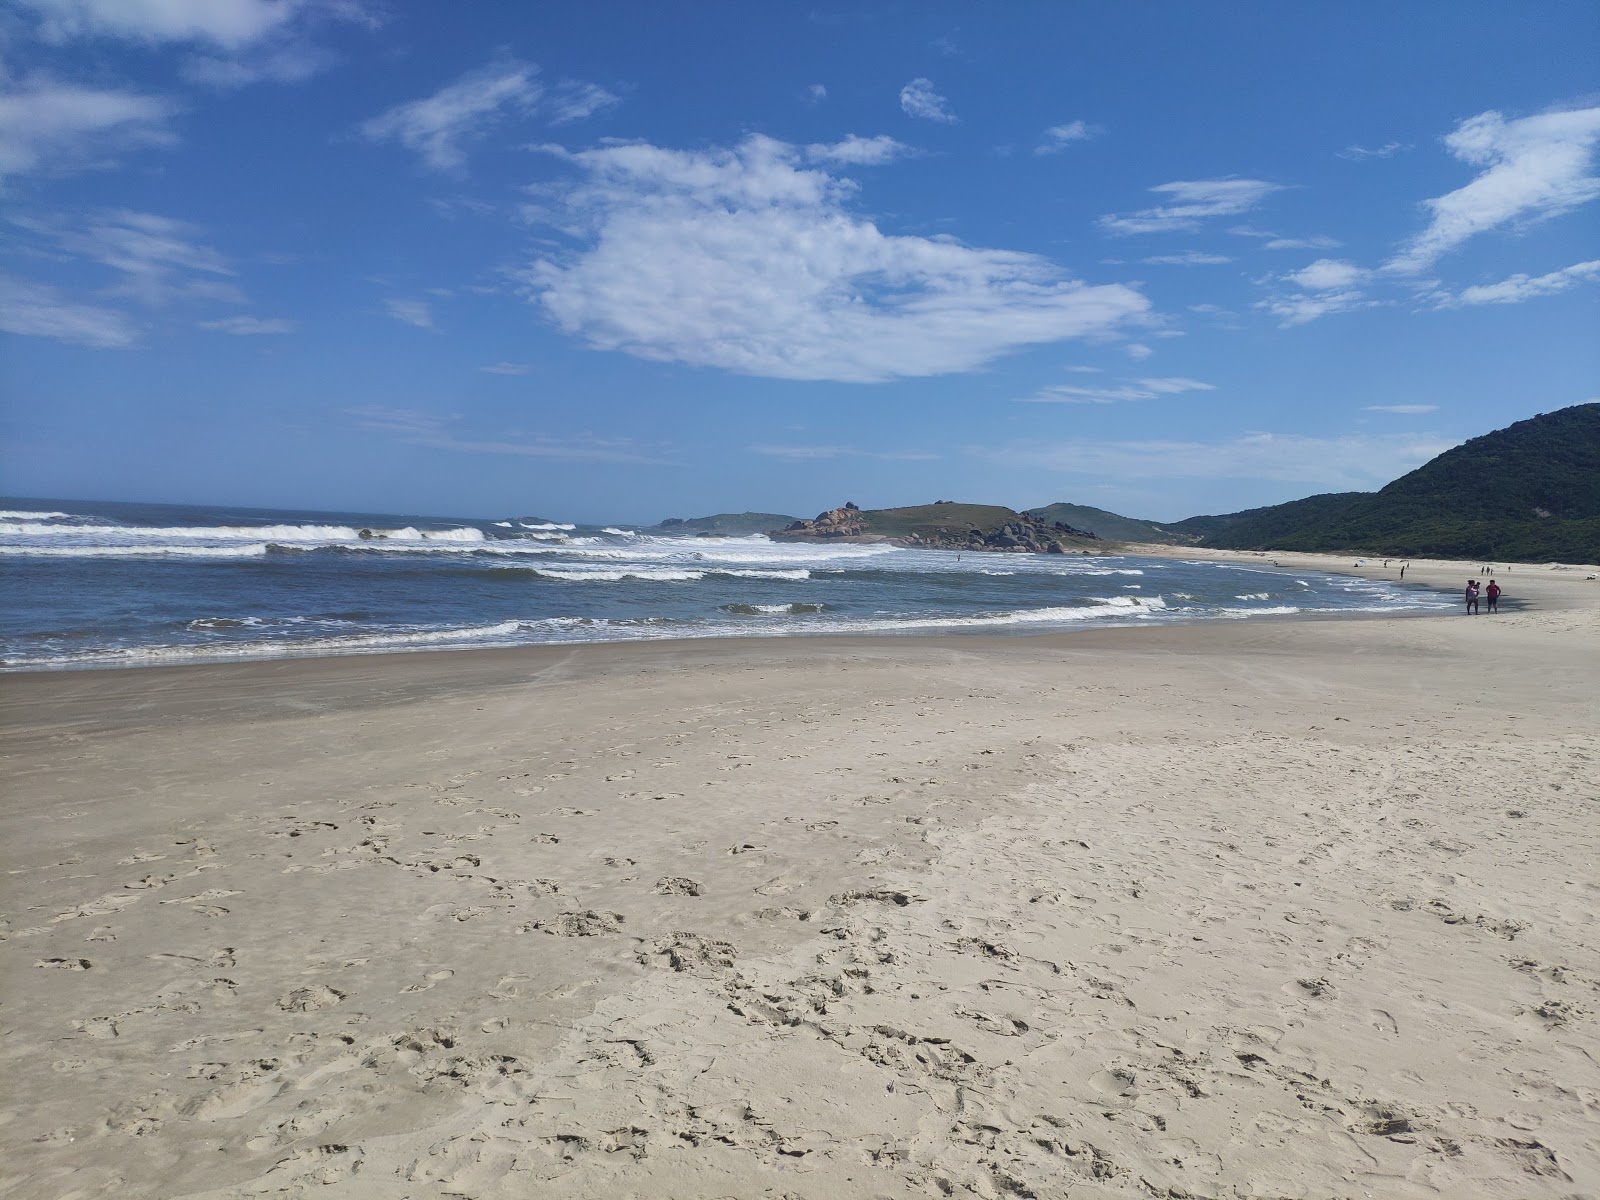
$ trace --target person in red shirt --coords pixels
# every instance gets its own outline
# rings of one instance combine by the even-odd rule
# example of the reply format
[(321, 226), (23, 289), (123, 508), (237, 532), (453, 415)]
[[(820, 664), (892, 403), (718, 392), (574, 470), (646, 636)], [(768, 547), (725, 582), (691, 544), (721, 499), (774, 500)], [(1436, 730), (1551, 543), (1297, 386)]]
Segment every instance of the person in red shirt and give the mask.
[(1497, 610), (1497, 602), (1502, 590), (1494, 579), (1490, 579), (1484, 594), (1487, 600), (1487, 611), (1494, 614)]

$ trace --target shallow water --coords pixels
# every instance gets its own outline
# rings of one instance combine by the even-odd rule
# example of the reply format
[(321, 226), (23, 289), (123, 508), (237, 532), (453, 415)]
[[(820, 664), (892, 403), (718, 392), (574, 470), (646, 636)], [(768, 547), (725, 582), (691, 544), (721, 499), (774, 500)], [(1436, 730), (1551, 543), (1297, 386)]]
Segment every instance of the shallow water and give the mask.
[(588, 527), (510, 517), (452, 520), (373, 514), (184, 507), (98, 502), (2, 500), (0, 510), (0, 566), (7, 583), (0, 605), (0, 666), (27, 669), (530, 644), (674, 638), (945, 631), (1028, 631), (1220, 619), (1306, 612), (1398, 612), (1449, 608), (1454, 598), (1427, 588), (1262, 566), (1121, 556), (1035, 555), (910, 550), (884, 546), (775, 543), (764, 537), (663, 537), (617, 527)]

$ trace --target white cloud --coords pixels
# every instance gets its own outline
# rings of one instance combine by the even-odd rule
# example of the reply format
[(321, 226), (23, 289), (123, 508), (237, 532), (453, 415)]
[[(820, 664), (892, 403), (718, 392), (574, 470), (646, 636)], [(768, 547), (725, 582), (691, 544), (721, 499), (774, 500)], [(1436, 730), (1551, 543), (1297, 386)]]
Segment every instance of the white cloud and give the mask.
[(1170, 265), (1189, 266), (1226, 264), (1233, 261), (1230, 257), (1218, 254), (1195, 251), (1190, 251), (1179, 254), (1144, 257), (1142, 262), (1148, 265)]
[(1458, 443), (1432, 434), (1400, 434), (1327, 438), (1262, 432), (1216, 442), (1165, 440), (1098, 442), (1079, 440), (1053, 445), (1023, 444), (1007, 447), (971, 447), (971, 453), (1007, 465), (1026, 465), (1116, 480), (1143, 478), (1261, 479), (1288, 482), (1310, 488), (1324, 487), (1341, 490), (1376, 488), (1413, 469)]
[(1073, 143), (1091, 139), (1100, 131), (1082, 120), (1075, 120), (1068, 123), (1051, 127), (1044, 131), (1043, 140), (1032, 152), (1038, 157), (1058, 153)]
[(1498, 283), (1468, 287), (1444, 304), (1449, 307), (1520, 303), (1533, 298), (1556, 294), (1582, 282), (1600, 277), (1600, 260), (1591, 260), (1536, 277), (1518, 273)]
[(1140, 343), (1131, 343), (1123, 347), (1124, 353), (1133, 361), (1142, 361), (1151, 357), (1155, 352), (1150, 346)]
[(944, 123), (955, 123), (957, 118), (949, 108), (947, 99), (936, 91), (931, 81), (925, 78), (917, 78), (906, 84), (899, 93), (900, 104), (904, 112), (912, 117)]
[(589, 434), (559, 439), (546, 434), (508, 431), (498, 438), (463, 437), (451, 431), (460, 416), (378, 406), (365, 406), (343, 410), (359, 430), (390, 436), (405, 444), (469, 454), (503, 455), (554, 460), (648, 464), (666, 461), (663, 448), (624, 438), (601, 438)]
[(879, 165), (911, 153), (910, 148), (887, 135), (866, 138), (851, 134), (835, 144), (813, 144), (806, 147), (806, 155), (813, 162), (844, 165)]
[(1415, 415), (1426, 414), (1438, 411), (1439, 406), (1431, 404), (1399, 404), (1397, 405), (1382, 405), (1364, 406), (1363, 411), (1378, 412), (1403, 415)]
[(1097, 222), (1105, 232), (1117, 235), (1143, 234), (1193, 230), (1209, 218), (1246, 212), (1253, 208), (1269, 195), (1281, 189), (1281, 185), (1254, 179), (1225, 178), (1211, 180), (1177, 181), (1155, 186), (1149, 189), (1171, 201), (1127, 215), (1106, 215)]
[(1284, 278), (1305, 289), (1317, 291), (1345, 290), (1365, 278), (1368, 273), (1363, 269), (1347, 261), (1328, 259), (1319, 259), (1301, 270), (1287, 274)]
[(576, 153), (554, 150), (585, 176), (564, 194), (566, 228), (587, 243), (569, 257), (537, 261), (523, 276), (530, 294), (562, 329), (601, 349), (773, 378), (869, 382), (970, 371), (1019, 347), (1106, 334), (1145, 318), (1149, 302), (1134, 288), (1118, 284), (1092, 286), (1066, 278), (1053, 262), (1033, 254), (969, 247), (951, 239), (891, 235), (849, 210), (855, 182), (804, 164), (798, 147), (754, 135), (735, 148), (680, 152), (644, 144), (615, 144)]
[(0, 94), (0, 180), (35, 171), (97, 165), (107, 155), (140, 147), (172, 145), (177, 139), (165, 126), (177, 107), (165, 99), (131, 92), (83, 87), (36, 76)]
[(384, 302), (389, 315), (400, 322), (431, 331), (435, 328), (432, 312), (428, 304), (421, 300), (389, 298)]
[(563, 80), (552, 92), (548, 100), (550, 123), (554, 125), (566, 124), (589, 118), (596, 113), (621, 104), (621, 97), (598, 85), (579, 81)]
[(299, 328), (299, 321), (279, 318), (265, 319), (252, 316), (237, 316), (215, 320), (199, 322), (199, 328), (237, 336), (278, 335), (291, 334)]
[(826, 99), (828, 95), (827, 88), (821, 83), (810, 84), (806, 91), (807, 102), (813, 105), (819, 104)]
[(462, 143), (483, 137), (489, 126), (507, 114), (530, 115), (544, 91), (534, 80), (537, 67), (508, 60), (471, 73), (429, 97), (396, 106), (362, 124), (361, 131), (371, 141), (397, 140), (418, 154), (429, 167), (438, 170), (456, 170), (466, 162)]
[(1399, 152), (1411, 150), (1412, 145), (1395, 142), (1390, 142), (1375, 148), (1367, 148), (1356, 145), (1349, 146), (1339, 153), (1339, 157), (1360, 161), (1373, 158), (1387, 159)]
[(1183, 377), (1165, 377), (1161, 378), (1143, 378), (1115, 387), (1094, 388), (1071, 385), (1050, 385), (1031, 396), (1019, 399), (1026, 403), (1062, 403), (1102, 405), (1152, 399), (1162, 395), (1174, 395), (1194, 391), (1215, 391), (1215, 385)]
[(866, 450), (850, 445), (790, 445), (758, 444), (747, 447), (752, 453), (796, 461), (810, 461), (848, 457), (863, 457), (881, 460), (906, 461), (937, 461), (941, 456), (937, 454), (919, 451), (882, 451)]
[(137, 336), (126, 315), (113, 309), (73, 302), (51, 287), (21, 278), (0, 274), (0, 330), (18, 335), (43, 337), (99, 349), (129, 347), (135, 344)]
[(165, 42), (207, 41), (226, 48), (239, 48), (283, 29), (303, 11), (315, 8), (335, 13), (355, 6), (313, 5), (304, 0), (20, 0), (41, 16), (40, 36), (57, 43), (84, 36), (115, 37), (153, 45)]
[(533, 368), (528, 364), (501, 361), (494, 364), (479, 366), (478, 371), (485, 373), (508, 376), (521, 376), (529, 374)]
[(1600, 180), (1592, 172), (1592, 161), (1600, 133), (1600, 106), (1583, 109), (1558, 111), (1510, 121), (1494, 110), (1463, 121), (1444, 141), (1451, 153), (1462, 162), (1485, 169), (1465, 187), (1423, 203), (1431, 215), (1430, 225), (1386, 265), (1401, 273), (1419, 273), (1478, 233), (1515, 221), (1531, 221), (1554, 217), (1600, 197)]
[(1277, 315), (1281, 327), (1292, 327), (1308, 323), (1330, 313), (1352, 311), (1376, 306), (1377, 302), (1369, 299), (1357, 289), (1323, 291), (1309, 294), (1276, 295), (1260, 302), (1255, 306)]

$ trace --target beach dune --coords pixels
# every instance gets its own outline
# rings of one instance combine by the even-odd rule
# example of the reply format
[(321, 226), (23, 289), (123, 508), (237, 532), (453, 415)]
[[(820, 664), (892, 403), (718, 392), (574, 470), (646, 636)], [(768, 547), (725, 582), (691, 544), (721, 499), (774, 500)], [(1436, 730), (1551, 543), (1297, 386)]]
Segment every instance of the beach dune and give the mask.
[(0, 1109), (0, 1190), (13, 1197), (847, 1196), (1564, 1197), (1600, 1195), (1600, 701), (1596, 583), (1519, 571), (1507, 595), (1532, 606), (1486, 617), (1242, 621), (1032, 637), (898, 637), (543, 648), (12, 676), (5, 679), (4, 1107)]

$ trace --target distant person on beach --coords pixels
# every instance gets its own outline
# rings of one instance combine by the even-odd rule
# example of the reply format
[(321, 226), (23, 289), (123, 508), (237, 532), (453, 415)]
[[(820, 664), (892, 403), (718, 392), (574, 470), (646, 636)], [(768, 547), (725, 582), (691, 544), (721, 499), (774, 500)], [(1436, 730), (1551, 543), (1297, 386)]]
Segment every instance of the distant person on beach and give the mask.
[(1478, 580), (1469, 579), (1465, 589), (1464, 596), (1467, 613), (1473, 615), (1479, 613), (1479, 596), (1480, 592)]
[(1484, 594), (1487, 600), (1487, 611), (1494, 614), (1497, 610), (1497, 603), (1502, 591), (1497, 582), (1491, 577)]

